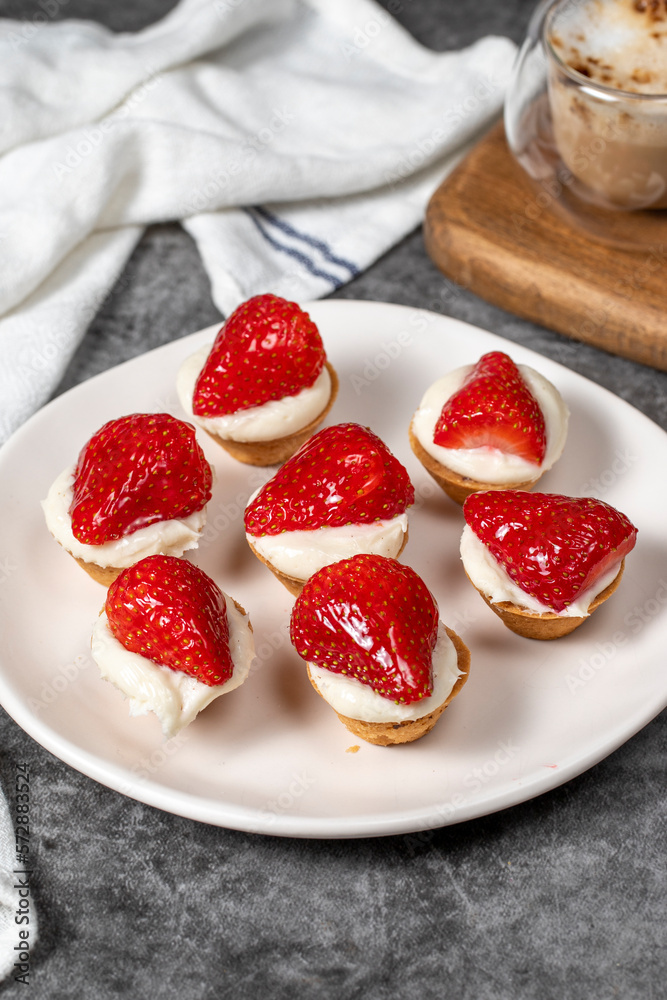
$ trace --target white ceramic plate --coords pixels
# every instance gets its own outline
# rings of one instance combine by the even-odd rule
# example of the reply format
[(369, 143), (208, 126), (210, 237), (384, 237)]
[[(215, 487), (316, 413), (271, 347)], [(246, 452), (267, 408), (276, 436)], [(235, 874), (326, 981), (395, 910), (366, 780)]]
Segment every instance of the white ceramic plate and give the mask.
[[(49, 536), (39, 504), (54, 477), (75, 458), (87, 438), (108, 419), (134, 411), (168, 411), (181, 416), (173, 384), (180, 362), (216, 332), (203, 331), (128, 362), (73, 389), (37, 413), (0, 452), (0, 629), (0, 701), (32, 738), (73, 767), (121, 793), (176, 814), (236, 829), (291, 836), (348, 837), (404, 833), (466, 820), (527, 800), (572, 778), (605, 757), (647, 723), (667, 704), (667, 673), (663, 667), (667, 616), (667, 560), (664, 511), (667, 471), (667, 435), (626, 403), (576, 374), (525, 349), (455, 320), (413, 309), (383, 304), (334, 301), (309, 305), (340, 378), (341, 392), (328, 422), (355, 420), (372, 427), (407, 466), (418, 494), (404, 556), (437, 596), (443, 620), (460, 634), (473, 653), (470, 680), (428, 737), (411, 745), (384, 749), (362, 743), (357, 753), (346, 752), (356, 741), (308, 684), (303, 663), (289, 645), (287, 628), (293, 599), (247, 549), (241, 524), (245, 500), (269, 473), (236, 463), (201, 434), (202, 445), (218, 471), (206, 535), (195, 560), (251, 612), (258, 653), (258, 664), (243, 688), (215, 702), (182, 734), (164, 745), (156, 717), (130, 718), (122, 694), (101, 679), (89, 653), (90, 630), (105, 594)], [(531, 364), (558, 385), (572, 412), (569, 440), (560, 462), (539, 484), (542, 491), (597, 495), (627, 513), (640, 530), (619, 591), (575, 634), (552, 643), (526, 640), (509, 633), (466, 581), (458, 557), (462, 511), (437, 489), (410, 451), (406, 428), (426, 386), (442, 373), (496, 349), (506, 349), (517, 362)]]

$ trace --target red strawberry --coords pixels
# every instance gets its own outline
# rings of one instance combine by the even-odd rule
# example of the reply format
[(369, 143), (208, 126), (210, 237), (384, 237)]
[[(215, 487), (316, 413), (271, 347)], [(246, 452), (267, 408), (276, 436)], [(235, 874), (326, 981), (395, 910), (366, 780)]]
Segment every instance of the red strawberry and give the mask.
[(253, 535), (275, 535), (284, 531), (369, 523), (383, 519), (390, 519), (404, 512), (414, 501), (414, 491), (406, 470), (377, 436), (368, 429), (354, 423), (347, 423), (326, 428), (313, 435), (262, 488), (245, 513), (246, 531)]
[(336, 673), (344, 674), (366, 684), (379, 694), (398, 703), (410, 704), (432, 694), (432, 653), (436, 642), (439, 614), (434, 598), (415, 571), (392, 559), (376, 555), (362, 554), (324, 567), (309, 579), (296, 602), (291, 616), (291, 639), (299, 655), (307, 661)]
[(511, 358), (502, 352), (492, 352), (483, 356), (468, 375), (462, 386), (445, 404), (435, 427), (434, 443), (445, 448), (460, 449), (491, 447), (520, 457), (527, 461), (538, 465), (543, 461), (546, 450), (546, 434), (544, 418), (541, 409)]
[(69, 509), (74, 537), (83, 543), (97, 545), (120, 538), (152, 523), (174, 518), (183, 518), (204, 507), (211, 497), (212, 473), (203, 453), (196, 441), (194, 427), (167, 414), (132, 414), (106, 423), (89, 441), (79, 455), (73, 487), (73, 499)]
[(238, 307), (221, 328), (197, 380), (193, 397), (193, 413), (199, 416), (221, 416), (296, 394), (314, 384), (324, 365), (325, 353), (318, 329), (308, 315), (295, 304), (270, 294), (253, 297)]
[(225, 683), (232, 675), (234, 667), (229, 648), (229, 634), (225, 598), (219, 588), (202, 570), (185, 560), (163, 555), (152, 555), (124, 570), (111, 585), (108, 591), (105, 608), (111, 632), (126, 649), (174, 670), (183, 672), (210, 686)]
[(556, 612), (565, 610), (582, 591), (587, 590), (634, 547), (637, 531), (628, 518), (609, 505), (597, 499), (504, 490), (473, 494), (466, 499), (463, 510), (468, 525), (506, 571), (514, 583), (527, 593)]

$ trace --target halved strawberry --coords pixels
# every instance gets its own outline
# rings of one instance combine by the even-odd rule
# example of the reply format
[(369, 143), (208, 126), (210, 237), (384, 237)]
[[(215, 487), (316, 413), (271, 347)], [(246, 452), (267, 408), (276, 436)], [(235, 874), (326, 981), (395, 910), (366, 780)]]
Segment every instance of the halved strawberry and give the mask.
[(511, 358), (502, 352), (491, 352), (481, 358), (466, 378), (461, 388), (445, 403), (434, 430), (434, 444), (453, 449), (496, 448), (503, 452), (516, 455), (531, 463), (539, 465), (543, 461), (546, 451), (546, 433), (544, 417), (538, 403)]
[(353, 422), (326, 428), (313, 435), (262, 488), (245, 513), (246, 531), (253, 535), (275, 535), (284, 531), (371, 523), (377, 520), (390, 519), (404, 512), (414, 501), (414, 490), (406, 470), (377, 436), (367, 428)]
[(433, 691), (432, 654), (436, 641), (439, 616), (435, 599), (415, 571), (395, 560), (376, 555), (361, 554), (326, 566), (309, 579), (293, 608), (290, 631), (292, 642), (302, 658), (328, 670), (351, 677), (367, 685), (379, 694), (398, 703), (408, 704), (429, 696)]
[(221, 416), (296, 394), (314, 384), (324, 365), (325, 353), (318, 329), (307, 313), (297, 305), (274, 295), (268, 294), (251, 298), (236, 309), (222, 326), (196, 382), (193, 398), (193, 414), (200, 416)]
[(232, 675), (234, 667), (229, 648), (229, 633), (225, 597), (215, 583), (199, 568), (185, 560), (163, 555), (152, 555), (124, 570), (111, 585), (107, 594), (105, 608), (111, 633), (128, 650), (174, 670), (183, 672), (210, 686), (225, 683)]
[(602, 501), (591, 498), (574, 498), (561, 495), (502, 490), (473, 494), (466, 499), (463, 509), (466, 522), (505, 570), (516, 585), (554, 611), (561, 612), (625, 556), (635, 545), (637, 530), (626, 516)]
[(158, 521), (185, 517), (204, 507), (211, 497), (212, 471), (196, 439), (193, 426), (164, 413), (156, 414), (133, 414), (108, 422), (86, 444), (79, 455), (73, 486), (73, 499), (69, 509), (74, 537), (83, 543), (96, 545), (115, 540)]

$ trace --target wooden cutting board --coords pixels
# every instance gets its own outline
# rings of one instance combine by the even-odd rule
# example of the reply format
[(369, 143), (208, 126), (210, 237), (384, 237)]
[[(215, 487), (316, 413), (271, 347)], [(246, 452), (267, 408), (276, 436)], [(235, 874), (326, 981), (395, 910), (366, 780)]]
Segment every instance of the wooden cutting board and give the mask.
[(547, 205), (548, 196), (540, 193), (510, 155), (503, 128), (501, 123), (488, 133), (435, 192), (426, 211), (425, 240), (429, 255), (445, 275), (497, 306), (575, 339), (662, 370), (667, 370), (667, 243), (657, 243), (643, 251), (621, 250), (596, 242)]

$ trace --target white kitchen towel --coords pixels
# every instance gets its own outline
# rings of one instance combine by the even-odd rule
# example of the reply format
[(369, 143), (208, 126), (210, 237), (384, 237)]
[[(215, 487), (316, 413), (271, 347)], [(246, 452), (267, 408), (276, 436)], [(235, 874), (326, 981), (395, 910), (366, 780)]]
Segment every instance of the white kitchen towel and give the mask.
[(218, 306), (225, 315), (247, 296), (267, 291), (303, 300), (325, 295), (361, 271), (420, 222), (430, 192), (464, 148), (499, 112), (515, 49), (508, 39), (487, 37), (464, 51), (436, 54), (421, 47), (372, 0), (183, 0), (160, 22), (135, 34), (115, 34), (98, 25), (74, 20), (0, 23), (0, 443), (52, 394), (94, 314), (113, 285), (147, 223), (181, 219), (197, 243)]

